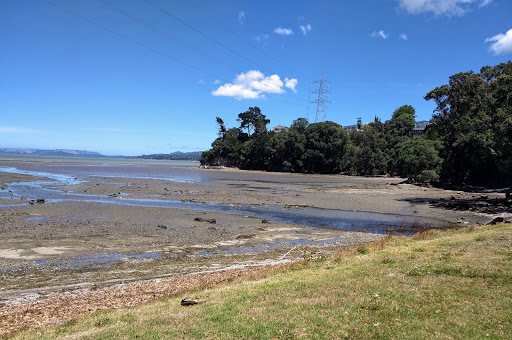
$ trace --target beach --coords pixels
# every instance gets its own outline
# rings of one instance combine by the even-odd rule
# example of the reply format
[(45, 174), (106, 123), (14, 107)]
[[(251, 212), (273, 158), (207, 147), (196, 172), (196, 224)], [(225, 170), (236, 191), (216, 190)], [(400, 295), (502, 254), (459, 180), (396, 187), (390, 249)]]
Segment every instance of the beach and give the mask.
[[(378, 240), (389, 233), (409, 234), (424, 228), (455, 228), (471, 225), (485, 224), (506, 212), (491, 204), (504, 196), (503, 192), (490, 190), (475, 191), (449, 190), (406, 184), (403, 179), (387, 177), (354, 177), (338, 175), (313, 175), (243, 171), (235, 169), (200, 169), (192, 162), (187, 166), (163, 162), (132, 160), (35, 160), (1, 159), (0, 164), (0, 239), (0, 268), (1, 274), (0, 303), (5, 306), (22, 305), (78, 289), (90, 291), (131, 282), (169, 278), (203, 272), (212, 272), (235, 268), (276, 265)], [(468, 209), (461, 209), (463, 202), (471, 202)]]

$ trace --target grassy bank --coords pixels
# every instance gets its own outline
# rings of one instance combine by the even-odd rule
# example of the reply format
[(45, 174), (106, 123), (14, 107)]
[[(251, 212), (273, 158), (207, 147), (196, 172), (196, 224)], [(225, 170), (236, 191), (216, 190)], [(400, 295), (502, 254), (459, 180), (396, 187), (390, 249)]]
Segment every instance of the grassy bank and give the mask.
[[(20, 339), (49, 339), (65, 337), (95, 339), (141, 338), (146, 339), (175, 338), (256, 339), (285, 338), (423, 339), (430, 338), (453, 339), (499, 339), (510, 338), (512, 333), (512, 225), (503, 225), (469, 228), (453, 231), (426, 231), (411, 238), (387, 237), (377, 242), (325, 258), (311, 259), (274, 272), (232, 281), (129, 309), (100, 312), (85, 318), (71, 321), (64, 325), (39, 331), (27, 331), (15, 335)], [(180, 300), (185, 297), (196, 297), (206, 299), (206, 303), (189, 307), (180, 307)]]

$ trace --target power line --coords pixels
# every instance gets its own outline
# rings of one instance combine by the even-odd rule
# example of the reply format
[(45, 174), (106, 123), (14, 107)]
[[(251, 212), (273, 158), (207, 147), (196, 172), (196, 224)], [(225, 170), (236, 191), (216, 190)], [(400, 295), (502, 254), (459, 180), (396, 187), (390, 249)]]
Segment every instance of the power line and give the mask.
[[(184, 47), (189, 49), (200, 55), (209, 59), (233, 71), (239, 73), (243, 73), (243, 71), (236, 67), (231, 64), (224, 62), (204, 51), (194, 47), (182, 40), (160, 29), (149, 23), (130, 14), (126, 11), (113, 4), (107, 0), (98, 0), (115, 11), (146, 27), (183, 46)], [(262, 85), (279, 92), (283, 91), (281, 87), (278, 87), (268, 83), (264, 82), (260, 82)], [(247, 74), (244, 75), (248, 78), (254, 81), (260, 81), (260, 79), (251, 76)], [(296, 98), (300, 100), (304, 101), (306, 99)]]
[[(66, 8), (59, 4), (55, 3), (50, 0), (43, 0), (53, 6), (58, 8), (63, 11), (84, 21), (99, 28), (117, 36), (142, 47), (152, 52), (156, 53), (173, 61), (180, 64), (197, 71), (208, 75), (214, 78), (222, 80), (227, 83), (231, 82), (224, 78), (203, 69), (190, 64), (185, 62), (166, 53), (161, 51), (141, 42), (131, 38), (121, 33), (115, 31), (76, 12), (67, 8)], [(283, 98), (277, 97), (273, 97), (278, 100), (290, 102), (290, 101)], [(264, 84), (262, 85), (271, 86), (268, 84)], [(256, 81), (258, 79), (252, 78)]]
[(209, 35), (198, 29), (192, 25), (186, 22), (170, 12), (157, 5), (153, 2), (149, 0), (143, 0), (148, 4), (154, 8), (161, 11), (169, 17), (185, 26), (194, 31), (200, 34), (204, 37), (214, 42), (218, 45), (232, 53), (262, 69), (266, 70), (272, 73), (273, 72), (269, 70), (262, 65), (251, 59), (241, 54), (235, 50), (226, 45)]
[(192, 65), (165, 53), (150, 46), (133, 39), (113, 30), (82, 15), (49, 0), (44, 0), (49, 4), (62, 10), (89, 23), (106, 31), (140, 46), (145, 48), (153, 52), (170, 59), (175, 62), (183, 65), (195, 70), (209, 75), (215, 78), (221, 79), (227, 82), (229, 81), (207, 71)]
[(225, 63), (217, 58), (201, 50), (196, 48), (180, 39), (160, 29), (155, 26), (148, 23), (131, 15), (126, 11), (106, 0), (98, 0), (117, 12), (120, 13), (134, 21), (162, 35), (168, 39), (173, 41), (181, 45), (186, 48), (190, 49), (196, 53), (230, 69), (233, 71), (237, 72), (237, 69), (230, 65)]
[[(216, 24), (223, 29), (231, 33), (246, 43), (266, 56), (272, 59), (281, 65), (283, 65), (281, 61), (265, 51), (252, 43), (247, 39), (227, 27), (204, 11), (199, 7), (192, 1), (188, 1), (188, 3), (202, 14), (211, 20), (215, 24)], [(300, 72), (294, 71), (296, 72), (291, 72), (302, 76), (304, 78), (311, 80), (311, 77), (307, 76)], [(299, 84), (298, 86), (304, 89), (310, 91), (303, 85)], [(267, 68), (271, 73), (277, 73), (275, 72), (271, 71)], [(284, 65), (285, 67), (289, 66)]]

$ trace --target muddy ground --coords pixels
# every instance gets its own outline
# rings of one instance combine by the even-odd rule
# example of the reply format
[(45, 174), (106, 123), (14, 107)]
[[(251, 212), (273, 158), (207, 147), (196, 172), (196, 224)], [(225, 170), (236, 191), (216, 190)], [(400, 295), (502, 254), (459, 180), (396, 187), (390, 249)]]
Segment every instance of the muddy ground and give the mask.
[[(0, 172), (0, 188), (4, 195), (0, 202), (0, 300), (5, 304), (22, 296), (39, 296), (57, 291), (169, 276), (225, 267), (235, 264), (254, 264), (267, 260), (280, 261), (300, 258), (346, 246), (351, 246), (379, 239), (383, 235), (297, 225), (239, 215), (182, 209), (133, 206), (68, 200), (53, 201), (47, 197), (45, 203), (29, 204), (29, 200), (39, 197), (21, 197), (11, 190), (13, 183), (43, 181), (44, 177)], [(150, 165), (121, 165), (124, 174), (120, 175), (119, 165), (111, 169), (108, 164), (87, 164), (11, 161), (0, 161), (0, 167), (14, 167), (18, 169), (69, 174), (81, 180), (80, 184), (66, 185), (47, 182), (44, 186), (62, 192), (92, 195), (118, 199), (129, 198), (222, 204), (277, 205), (285, 208), (294, 206), (353, 211), (364, 211), (426, 218), (434, 217), (452, 226), (460, 226), (489, 223), (496, 215), (509, 216), (510, 206), (502, 204), (504, 193), (499, 190), (443, 190), (406, 184), (399, 178), (371, 178), (342, 176), (269, 173), (223, 169), (176, 168)], [(185, 180), (169, 180), (165, 174), (176, 170)]]

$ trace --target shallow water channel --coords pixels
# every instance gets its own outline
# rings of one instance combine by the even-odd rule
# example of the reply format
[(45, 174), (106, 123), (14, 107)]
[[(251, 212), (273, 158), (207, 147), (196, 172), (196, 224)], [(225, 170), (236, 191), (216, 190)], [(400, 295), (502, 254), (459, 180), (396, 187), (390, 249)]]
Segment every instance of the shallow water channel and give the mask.
[[(410, 234), (425, 226), (438, 227), (448, 226), (449, 222), (440, 219), (360, 211), (354, 211), (323, 209), (308, 207), (285, 207), (277, 205), (255, 205), (211, 204), (155, 199), (142, 199), (111, 197), (104, 195), (97, 195), (79, 194), (52, 189), (48, 187), (78, 184), (85, 181), (74, 177), (53, 173), (22, 170), (12, 167), (0, 167), (0, 172), (15, 173), (48, 178), (52, 180), (10, 183), (6, 189), (0, 191), (0, 198), (19, 199), (23, 196), (28, 200), (35, 200), (43, 197), (46, 203), (56, 203), (66, 201), (79, 201), (132, 206), (183, 209), (197, 211), (223, 213), (264, 219), (278, 222), (351, 231), (358, 231), (382, 234), (391, 233)], [(20, 200), (20, 204), (29, 204), (24, 201)], [(176, 180), (170, 177), (170, 181)]]

